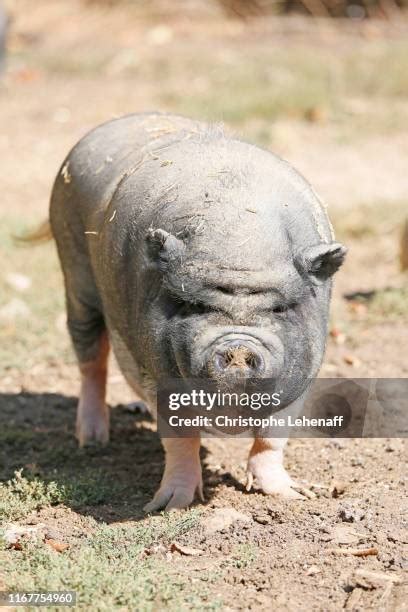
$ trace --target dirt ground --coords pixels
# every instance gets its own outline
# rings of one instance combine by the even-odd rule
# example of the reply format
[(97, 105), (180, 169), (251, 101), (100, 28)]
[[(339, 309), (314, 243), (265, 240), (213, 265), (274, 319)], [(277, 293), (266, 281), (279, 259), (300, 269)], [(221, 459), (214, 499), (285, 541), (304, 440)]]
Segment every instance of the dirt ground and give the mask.
[[(9, 62), (0, 90), (1, 212), (0, 249), (0, 477), (4, 484), (23, 468), (24, 484), (5, 485), (0, 500), (1, 523), (45, 524), (55, 540), (69, 544), (68, 552), (43, 553), (44, 544), (0, 549), (0, 589), (77, 588), (81, 607), (90, 609), (355, 610), (407, 610), (407, 457), (405, 441), (398, 439), (362, 440), (291, 440), (285, 462), (292, 476), (311, 485), (317, 498), (289, 502), (244, 491), (246, 457), (249, 441), (205, 440), (202, 451), (206, 503), (179, 514), (169, 528), (164, 517), (145, 518), (142, 509), (160, 482), (164, 456), (151, 419), (128, 406), (134, 399), (113, 363), (109, 380), (109, 401), (112, 408), (112, 439), (109, 447), (78, 450), (73, 436), (78, 376), (64, 324), (64, 297), (53, 244), (29, 250), (16, 246), (9, 236), (44, 219), (52, 180), (64, 156), (77, 139), (97, 123), (125, 113), (153, 109), (176, 111), (227, 123), (227, 128), (274, 150), (298, 167), (326, 199), (338, 236), (349, 248), (349, 258), (336, 279), (328, 346), (322, 370), (323, 377), (408, 377), (408, 284), (398, 265), (398, 235), (407, 213), (408, 172), (408, 22), (329, 22), (295, 18), (255, 20), (247, 24), (226, 18), (215, 10), (187, 3), (182, 12), (163, 2), (152, 12), (138, 6), (101, 9), (91, 3), (38, 1), (34, 12), (29, 1), (9, 3), (13, 19), (9, 43)], [(134, 589), (129, 557), (131, 533), (139, 534), (147, 583)], [(90, 551), (88, 544), (101, 533), (115, 544)], [(57, 493), (33, 491), (29, 482), (54, 483)], [(348, 549), (373, 549), (369, 556), (347, 554)], [(176, 539), (178, 545), (200, 550), (181, 552), (170, 545)], [(75, 558), (82, 571), (75, 574)]]

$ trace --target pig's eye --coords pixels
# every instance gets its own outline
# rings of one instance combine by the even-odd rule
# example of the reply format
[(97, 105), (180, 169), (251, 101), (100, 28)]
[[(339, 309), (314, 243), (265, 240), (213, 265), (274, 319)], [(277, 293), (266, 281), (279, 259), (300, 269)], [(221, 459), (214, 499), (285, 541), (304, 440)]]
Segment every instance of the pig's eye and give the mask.
[(193, 302), (183, 302), (180, 306), (178, 313), (179, 316), (183, 316), (198, 315), (207, 313), (212, 311), (211, 307), (201, 302), (191, 303)]
[(297, 307), (297, 303), (292, 303), (290, 304), (284, 304), (278, 305), (272, 309), (273, 313), (276, 314), (283, 314), (289, 311), (293, 310)]

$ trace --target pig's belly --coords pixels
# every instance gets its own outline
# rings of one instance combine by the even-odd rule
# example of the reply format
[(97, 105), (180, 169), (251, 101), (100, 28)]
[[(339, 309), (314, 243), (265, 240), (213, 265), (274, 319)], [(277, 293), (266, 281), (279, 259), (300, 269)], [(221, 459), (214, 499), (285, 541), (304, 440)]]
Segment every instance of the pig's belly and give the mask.
[(145, 384), (142, 385), (142, 377), (138, 366), (118, 333), (115, 330), (109, 329), (109, 337), (113, 352), (120, 369), (126, 381), (139, 398), (146, 402), (149, 409), (153, 413), (155, 413), (156, 394), (155, 389), (150, 390), (145, 388)]

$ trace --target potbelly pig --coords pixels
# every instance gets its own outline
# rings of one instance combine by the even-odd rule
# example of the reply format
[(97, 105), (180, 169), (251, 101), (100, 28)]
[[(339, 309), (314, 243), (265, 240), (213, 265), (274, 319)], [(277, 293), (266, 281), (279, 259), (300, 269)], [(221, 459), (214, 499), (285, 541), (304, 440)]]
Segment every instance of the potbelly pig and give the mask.
[[(214, 379), (236, 376), (293, 380), (292, 400), (302, 400), (308, 381), (319, 372), (326, 341), (332, 276), (342, 263), (347, 249), (335, 241), (325, 208), (309, 184), (289, 164), (267, 150), (226, 135), (222, 128), (166, 113), (132, 114), (103, 124), (84, 136), (65, 159), (57, 176), (51, 197), (50, 220), (65, 280), (68, 328), (77, 357), (82, 381), (77, 414), (76, 433), (80, 446), (92, 441), (107, 442), (109, 437), (109, 412), (105, 400), (108, 352), (111, 346), (125, 379), (154, 414), (158, 382), (173, 378)], [(197, 495), (203, 499), (199, 437), (162, 439), (166, 465), (160, 486), (145, 511), (187, 507)], [(300, 494), (283, 465), (284, 438), (254, 438), (247, 466), (249, 488), (253, 482), (264, 493), (297, 498)]]

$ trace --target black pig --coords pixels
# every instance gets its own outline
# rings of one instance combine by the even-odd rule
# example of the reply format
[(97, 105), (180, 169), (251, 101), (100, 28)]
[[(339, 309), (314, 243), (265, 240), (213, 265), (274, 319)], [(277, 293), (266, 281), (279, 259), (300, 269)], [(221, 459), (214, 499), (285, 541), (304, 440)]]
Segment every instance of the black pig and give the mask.
[[(308, 379), (318, 374), (326, 342), (332, 276), (344, 260), (346, 249), (335, 241), (325, 209), (308, 183), (287, 163), (264, 149), (225, 136), (221, 129), (177, 116), (153, 114), (134, 114), (101, 125), (84, 137), (67, 156), (55, 182), (51, 200), (50, 219), (65, 279), (68, 325), (79, 363), (82, 381), (77, 417), (77, 436), (81, 446), (92, 440), (109, 441), (109, 415), (105, 400), (107, 359), (110, 343), (126, 380), (154, 412), (158, 380), (169, 378), (213, 378), (243, 376), (293, 380), (292, 401), (303, 397)], [(197, 491), (202, 497), (202, 482), (198, 438), (163, 440), (167, 460), (161, 486), (146, 511), (190, 505)], [(299, 496), (282, 463), (283, 439), (255, 439), (248, 461), (249, 487), (254, 479), (265, 493)]]

